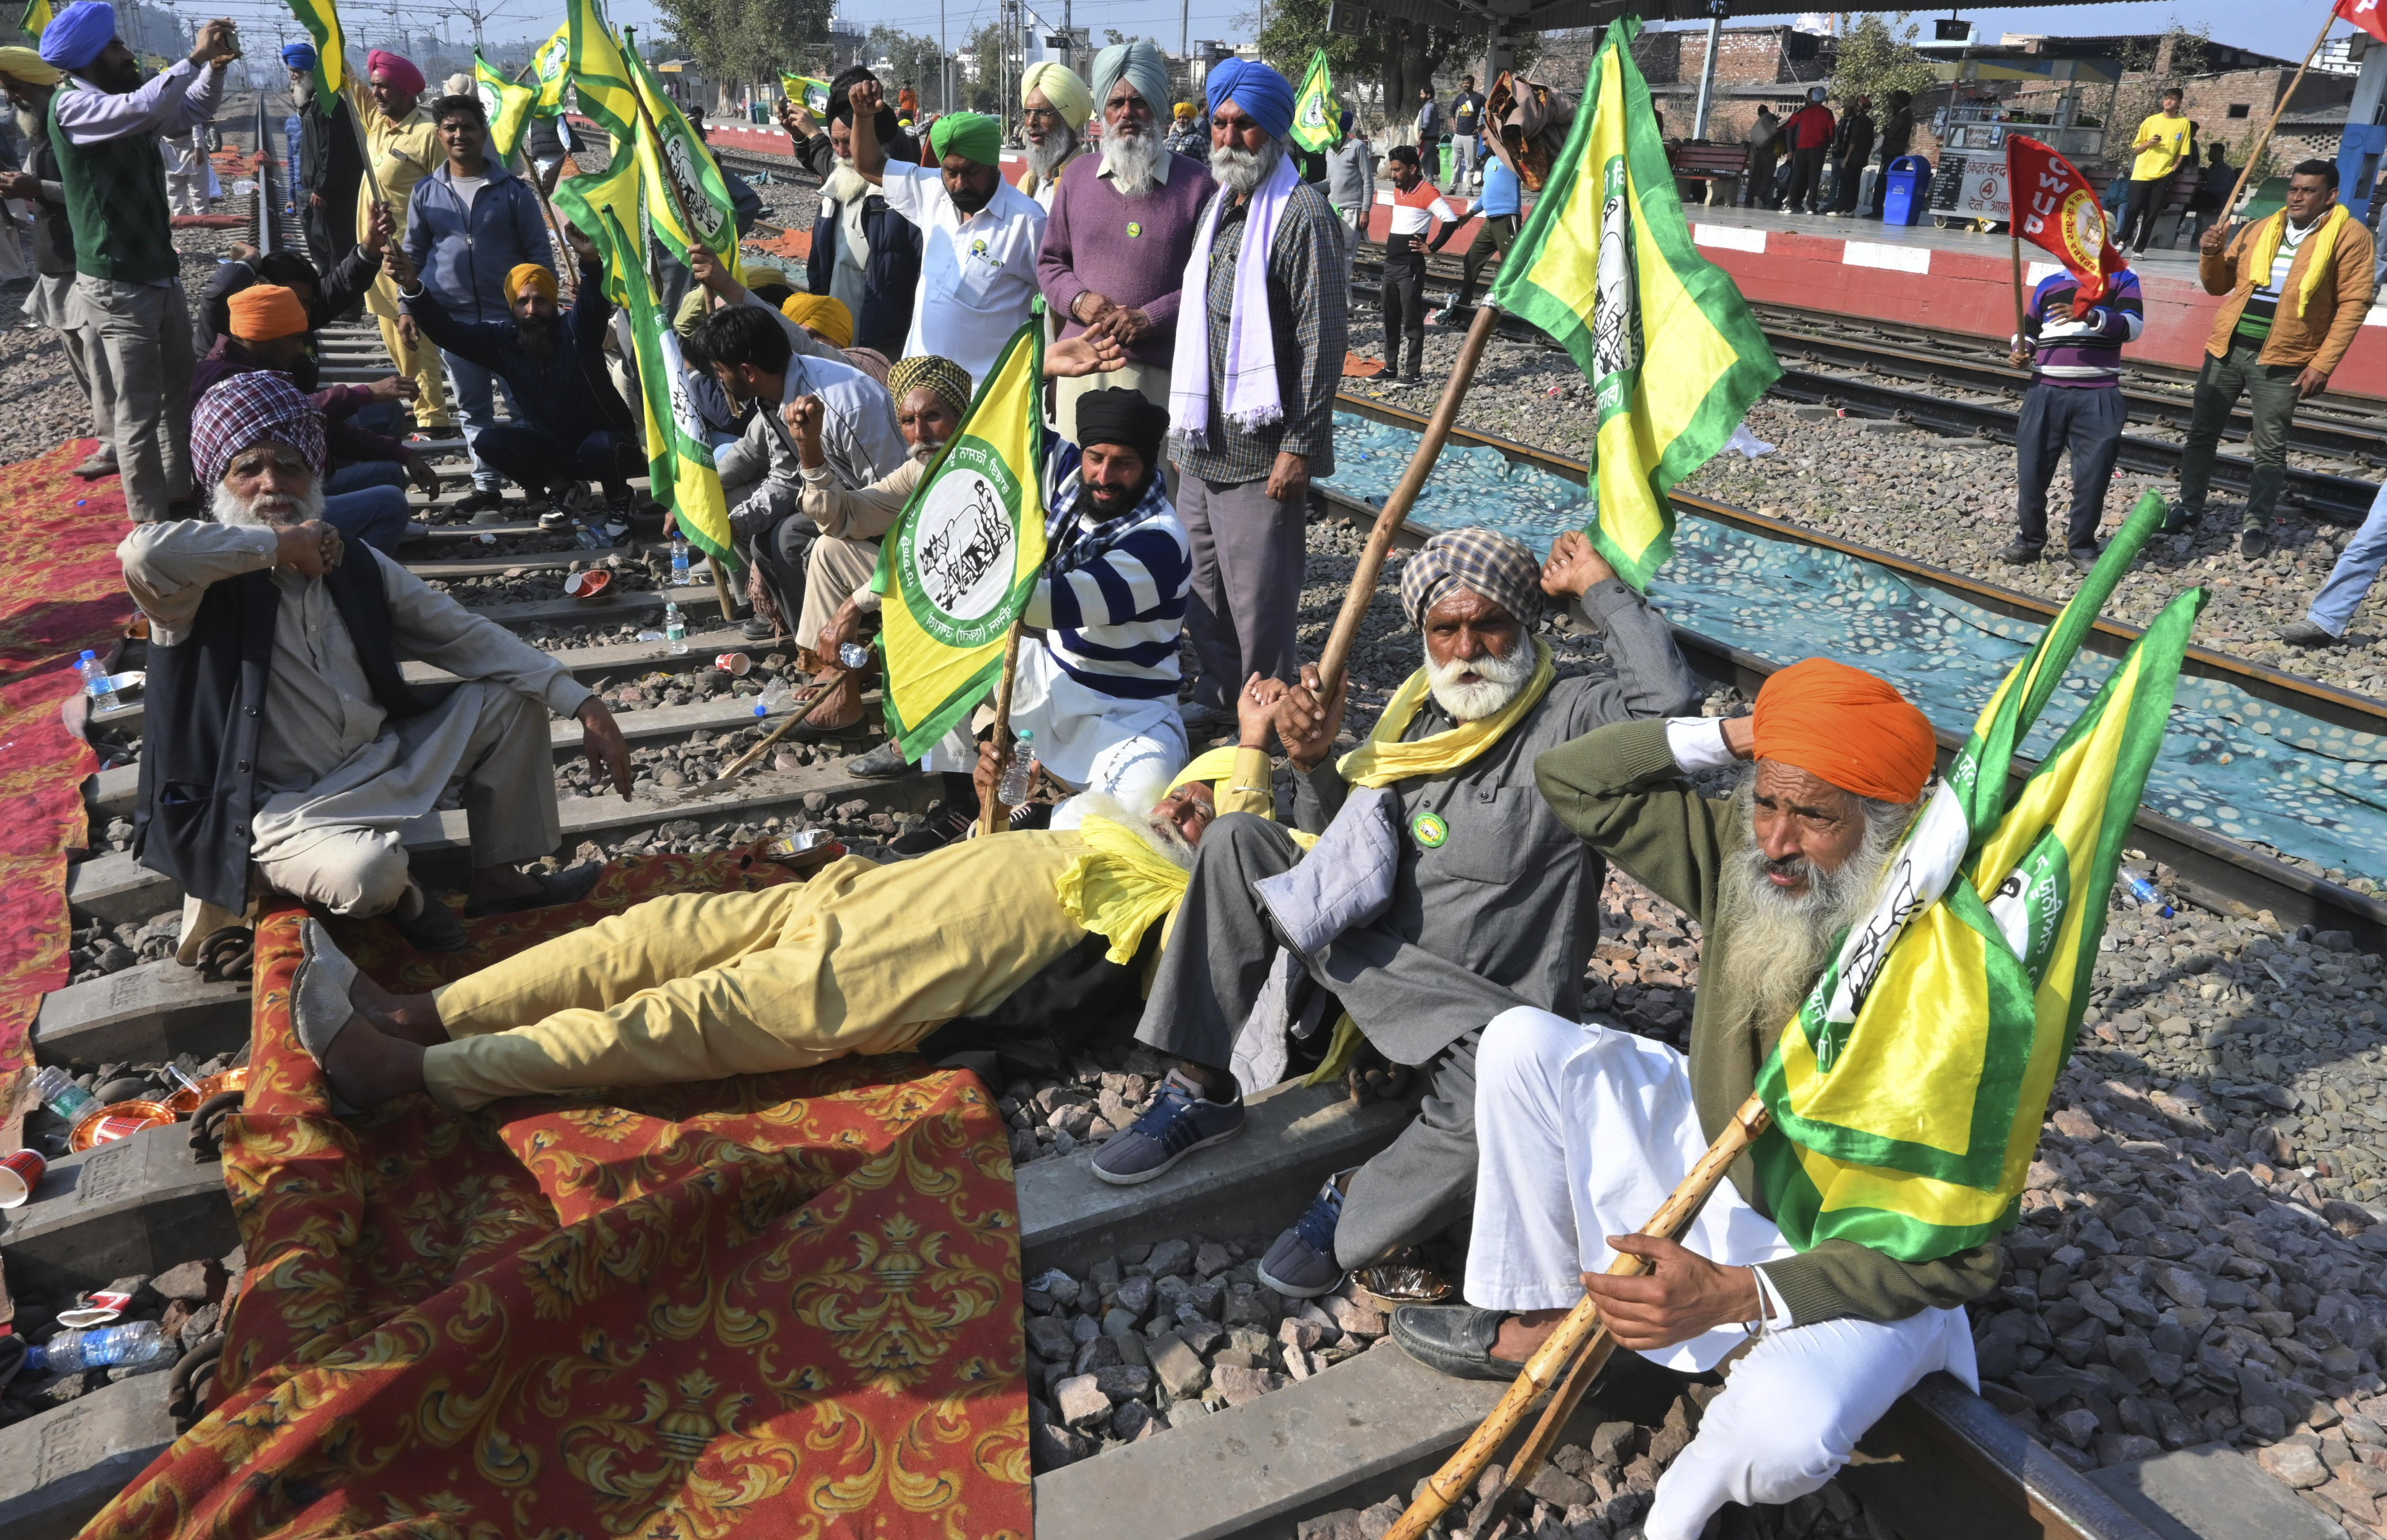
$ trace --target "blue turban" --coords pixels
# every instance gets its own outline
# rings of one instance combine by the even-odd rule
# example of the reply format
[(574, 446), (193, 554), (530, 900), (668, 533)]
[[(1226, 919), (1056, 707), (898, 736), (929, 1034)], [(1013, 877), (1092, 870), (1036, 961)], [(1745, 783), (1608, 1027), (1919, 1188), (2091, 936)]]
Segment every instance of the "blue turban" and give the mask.
[(309, 70), (314, 69), (318, 61), (317, 52), (311, 44), (304, 42), (297, 42), (285, 45), (280, 54), (286, 67), (295, 70)]
[(44, 62), (70, 72), (79, 72), (93, 64), (116, 37), (117, 20), (114, 7), (105, 0), (78, 0), (57, 12), (40, 36), (40, 54)]
[(1206, 82), (1206, 101), (1214, 115), (1225, 101), (1233, 100), (1271, 137), (1282, 139), (1290, 130), (1295, 107), (1295, 89), (1283, 75), (1265, 64), (1232, 57), (1208, 71)]

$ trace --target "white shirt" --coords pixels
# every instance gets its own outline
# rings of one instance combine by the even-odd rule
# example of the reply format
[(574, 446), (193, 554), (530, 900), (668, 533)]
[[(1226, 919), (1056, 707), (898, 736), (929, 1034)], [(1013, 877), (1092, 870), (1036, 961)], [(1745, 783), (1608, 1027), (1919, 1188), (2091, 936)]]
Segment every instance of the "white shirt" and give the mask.
[(995, 195), (985, 208), (965, 221), (946, 192), (940, 170), (888, 162), (880, 192), (888, 205), (923, 232), (922, 271), (905, 354), (935, 354), (954, 360), (978, 383), (995, 363), (1010, 335), (1028, 321), (1037, 290), (1036, 265), (1045, 222), (1044, 209), (1006, 182), (999, 182)]
[(450, 182), (451, 188), (464, 205), (468, 217), (479, 193), (487, 185), (487, 176), (476, 177), (451, 177)]

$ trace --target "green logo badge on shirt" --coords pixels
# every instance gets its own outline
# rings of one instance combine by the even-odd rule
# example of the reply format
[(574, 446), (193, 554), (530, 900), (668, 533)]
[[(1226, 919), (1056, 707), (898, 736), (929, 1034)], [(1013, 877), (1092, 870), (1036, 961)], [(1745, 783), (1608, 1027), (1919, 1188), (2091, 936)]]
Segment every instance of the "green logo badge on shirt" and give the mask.
[(1126, 228), (1127, 234), (1131, 238), (1140, 237), (1142, 231), (1141, 222), (1130, 221)]
[(1412, 832), (1419, 844), (1426, 848), (1440, 848), (1448, 839), (1448, 827), (1441, 817), (1431, 812), (1421, 812), (1413, 820)]

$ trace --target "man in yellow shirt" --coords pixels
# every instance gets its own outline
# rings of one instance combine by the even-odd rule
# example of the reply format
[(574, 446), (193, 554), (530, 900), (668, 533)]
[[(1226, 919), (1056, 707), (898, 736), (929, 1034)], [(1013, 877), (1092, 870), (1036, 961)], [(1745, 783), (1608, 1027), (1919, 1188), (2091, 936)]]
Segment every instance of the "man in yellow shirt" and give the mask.
[(2181, 162), (2192, 158), (2192, 124), (2180, 112), (2183, 97), (2179, 87), (2170, 87), (2162, 92), (2160, 110), (2142, 120), (2132, 146), (2135, 157), (2131, 169), (2128, 200), (2115, 246), (2143, 253), (2152, 235), (2154, 220), (2164, 204), (2163, 189)]
[[(370, 237), (377, 208), (386, 210), (388, 246), (402, 247), (413, 186), (447, 159), (431, 117), (419, 105), (426, 82), (419, 68), (403, 57), (375, 48), (368, 54), (366, 78), (354, 91), (351, 109), (364, 129), (366, 149), (383, 202), (360, 199), (356, 237), (360, 243)], [(385, 274), (367, 291), (366, 303), (378, 322), (385, 344), (400, 374), (415, 377), (421, 388), (413, 409), (418, 428), (445, 428), (452, 425), (438, 350), (422, 343), (398, 304), (394, 282)]]

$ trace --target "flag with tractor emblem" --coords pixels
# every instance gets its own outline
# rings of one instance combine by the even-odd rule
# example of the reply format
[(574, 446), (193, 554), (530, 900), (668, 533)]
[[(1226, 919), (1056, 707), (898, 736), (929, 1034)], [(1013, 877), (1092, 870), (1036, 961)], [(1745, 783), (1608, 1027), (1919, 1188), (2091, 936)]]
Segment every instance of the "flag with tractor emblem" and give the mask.
[(514, 83), (475, 53), (474, 57), (476, 89), (488, 120), (490, 150), (502, 161), (511, 162), (517, 153), (538, 96), (537, 88)]
[(1297, 95), (1290, 137), (1305, 150), (1319, 154), (1332, 146), (1339, 136), (1340, 104), (1334, 96), (1326, 51), (1321, 47), (1315, 52)]

